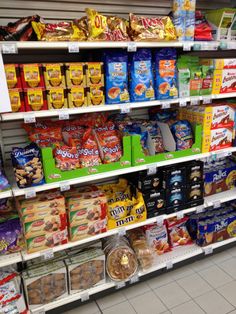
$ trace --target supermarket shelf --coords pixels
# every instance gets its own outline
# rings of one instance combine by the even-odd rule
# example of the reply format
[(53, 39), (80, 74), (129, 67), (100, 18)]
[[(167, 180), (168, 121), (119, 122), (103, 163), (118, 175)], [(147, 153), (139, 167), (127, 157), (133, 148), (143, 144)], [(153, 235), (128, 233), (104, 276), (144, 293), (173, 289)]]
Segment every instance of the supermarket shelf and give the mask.
[(10, 253), (12, 254), (1, 255), (0, 258), (0, 268), (2, 267), (11, 265), (22, 261), (22, 257), (20, 253)]
[(13, 112), (1, 114), (1, 120), (4, 121), (22, 120), (23, 118), (27, 123), (27, 117), (30, 118), (58, 117), (62, 116), (63, 119), (63, 114), (66, 114), (67, 116), (86, 113), (100, 112), (120, 110), (122, 112), (129, 112), (129, 110), (134, 109), (145, 108), (157, 106), (161, 106), (166, 109), (169, 105), (174, 104), (185, 102), (185, 103), (197, 101), (201, 101), (209, 97), (209, 99), (220, 99), (231, 98), (236, 97), (236, 93), (228, 93), (224, 94), (214, 94), (207, 96), (191, 97), (185, 98), (181, 98), (166, 100), (158, 100), (142, 102), (131, 103), (112, 105), (91, 106), (76, 108), (56, 110), (46, 110), (30, 112), (19, 112), (13, 113)]
[(0, 192), (0, 199), (7, 198), (12, 196), (12, 191), (11, 190), (7, 190), (7, 191)]
[[(122, 175), (149, 169), (151, 167), (161, 167), (169, 165), (176, 164), (193, 160), (206, 158), (215, 155), (224, 155), (236, 152), (236, 147), (232, 147), (230, 148), (221, 150), (213, 152), (207, 153), (203, 153), (184, 157), (173, 159), (166, 160), (159, 162), (145, 165), (135, 166), (128, 168), (96, 174), (92, 174), (88, 176), (80, 177), (74, 179), (52, 183), (44, 184), (39, 186), (28, 188), (23, 189), (19, 189), (16, 184), (12, 183), (12, 190), (14, 196), (29, 195), (33, 192), (35, 193), (48, 190), (62, 187), (64, 185), (73, 185), (85, 183), (88, 183), (92, 181), (100, 180)], [(10, 172), (9, 178), (13, 178)], [(15, 180), (12, 179), (12, 182)]]
[[(31, 49), (35, 50), (42, 49), (67, 49), (71, 52), (76, 52), (78, 53), (80, 49), (91, 49), (114, 48), (125, 48), (131, 51), (132, 49), (144, 47), (150, 48), (173, 47), (178, 48), (182, 48), (185, 50), (189, 50), (193, 48), (197, 50), (216, 50), (224, 46), (223, 50), (230, 49), (236, 49), (236, 45), (234, 41), (228, 41), (224, 42), (224, 45), (221, 45), (221, 42), (217, 41), (205, 42), (183, 41), (185, 42), (177, 41), (153, 42), (91, 42), (87, 41), (83, 42), (48, 42), (32, 41), (20, 42), (10, 41), (8, 42), (0, 42), (0, 45), (2, 48), (3, 53), (17, 53), (17, 49)], [(10, 49), (8, 45), (15, 45), (16, 49)]]
[(220, 193), (209, 196), (205, 198), (205, 201), (206, 207), (210, 207), (211, 206), (215, 203), (215, 204), (220, 203), (222, 203), (230, 201), (236, 199), (236, 190), (235, 188), (231, 190), (230, 190)]

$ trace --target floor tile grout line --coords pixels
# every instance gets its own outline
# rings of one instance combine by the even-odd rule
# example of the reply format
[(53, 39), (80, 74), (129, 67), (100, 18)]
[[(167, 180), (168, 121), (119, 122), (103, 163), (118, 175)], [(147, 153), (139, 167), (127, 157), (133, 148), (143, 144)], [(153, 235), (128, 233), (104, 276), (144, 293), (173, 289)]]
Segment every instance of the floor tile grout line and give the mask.
[(135, 312), (136, 313), (138, 313), (130, 302), (129, 299), (127, 300), (128, 302)]
[(103, 313), (97, 301), (97, 299), (95, 299), (95, 302), (101, 314)]
[[(225, 286), (222, 286), (220, 287), (216, 289), (215, 289), (217, 293), (218, 293), (230, 304), (235, 308), (235, 305), (234, 305), (228, 300), (224, 297), (225, 296), (221, 294), (217, 289), (222, 288)], [(226, 284), (226, 285), (233, 282), (234, 281), (236, 280), (234, 280), (230, 282)], [(229, 313), (230, 313), (230, 312), (229, 311)]]

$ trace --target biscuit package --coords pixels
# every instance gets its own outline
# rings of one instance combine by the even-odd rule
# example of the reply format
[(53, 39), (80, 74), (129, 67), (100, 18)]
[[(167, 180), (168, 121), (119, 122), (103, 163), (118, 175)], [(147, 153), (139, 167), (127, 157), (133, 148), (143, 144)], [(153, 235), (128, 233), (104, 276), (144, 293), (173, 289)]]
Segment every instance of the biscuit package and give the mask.
[(82, 86), (75, 86), (68, 89), (68, 107), (71, 108), (75, 108), (87, 106), (87, 96), (86, 89)]
[(57, 109), (61, 109), (68, 108), (68, 103), (66, 90), (62, 89), (64, 88), (59, 88), (55, 87), (47, 90), (47, 97), (48, 109), (50, 110)]
[(170, 243), (173, 248), (175, 247), (192, 244), (192, 240), (187, 229), (186, 224), (189, 218), (185, 217), (181, 219), (179, 219), (175, 218), (167, 220), (168, 234), (169, 232)]
[(65, 64), (66, 80), (66, 84), (68, 88), (71, 88), (77, 86), (81, 86), (85, 87), (86, 85), (85, 66), (85, 64), (81, 62), (76, 62), (72, 63), (67, 63)]
[(24, 90), (24, 94), (25, 110), (28, 111), (33, 111), (46, 110), (48, 109), (47, 104), (47, 102), (45, 90), (46, 89), (38, 87), (40, 88), (29, 88)]
[(20, 72), (19, 65), (17, 64), (5, 64), (4, 66), (6, 78), (8, 88), (11, 89), (16, 88), (20, 88), (22, 87), (21, 83)]
[(65, 80), (64, 65), (61, 63), (51, 63), (53, 64), (45, 63), (47, 64), (43, 64), (43, 68), (45, 84), (46, 88), (49, 89), (52, 87), (60, 87), (65, 88), (66, 85)]
[(68, 271), (69, 285), (69, 293), (71, 294), (79, 292), (93, 287), (105, 283), (106, 279), (105, 278), (105, 256), (102, 250), (98, 248), (90, 248), (75, 255), (65, 260), (66, 266)]
[(24, 112), (25, 110), (24, 98), (23, 94), (23, 90), (18, 88), (13, 88), (15, 89), (9, 89), (9, 94), (11, 106), (12, 112)]
[(162, 223), (158, 224), (154, 224), (148, 225), (143, 227), (145, 231), (146, 236), (148, 245), (154, 249), (154, 251), (157, 255), (161, 255), (171, 250), (170, 246), (168, 242), (168, 235), (167, 230), (166, 223), (165, 221)]
[(100, 85), (104, 86), (104, 68), (103, 62), (87, 62), (85, 66), (86, 68), (86, 79), (87, 87), (89, 87), (93, 85), (102, 84)]
[(40, 64), (35, 64), (21, 64), (20, 67), (20, 71), (22, 86), (23, 89), (28, 88), (34, 88), (39, 87), (43, 88), (45, 87), (44, 82), (42, 69), (42, 65)]

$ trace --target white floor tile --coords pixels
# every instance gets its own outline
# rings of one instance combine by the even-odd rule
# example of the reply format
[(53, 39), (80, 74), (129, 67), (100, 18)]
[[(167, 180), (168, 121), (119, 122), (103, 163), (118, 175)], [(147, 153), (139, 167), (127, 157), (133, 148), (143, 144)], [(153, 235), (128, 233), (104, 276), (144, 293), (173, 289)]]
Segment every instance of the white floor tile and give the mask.
[(224, 285), (229, 282), (233, 280), (229, 275), (220, 268), (219, 267), (215, 265), (208, 268), (199, 272), (199, 275), (210, 284), (213, 288), (217, 288)]
[(191, 299), (190, 298), (186, 293), (177, 283), (173, 282), (171, 283), (166, 285), (158, 288), (153, 291), (156, 293), (156, 294), (161, 300), (169, 309), (186, 302)]
[(234, 277), (232, 278), (236, 279), (236, 257), (232, 257), (232, 258), (225, 261), (219, 264), (219, 267), (224, 271), (230, 275), (228, 276)]
[(126, 298), (129, 299), (130, 299), (137, 296), (141, 295), (146, 292), (150, 291), (151, 289), (147, 284), (146, 282), (142, 282), (127, 288), (122, 291)]
[(211, 291), (199, 297), (195, 298), (195, 302), (208, 314), (224, 314), (228, 313), (233, 310), (234, 310), (233, 306), (224, 299), (220, 294), (215, 291)]
[(233, 256), (227, 251), (229, 250), (225, 251), (215, 254), (210, 257), (208, 257), (209, 260), (216, 264), (219, 264), (231, 258)]
[(236, 281), (233, 281), (217, 289), (218, 292), (224, 296), (226, 300), (232, 304), (232, 305), (236, 307)]
[(129, 301), (135, 310), (137, 314), (157, 314), (162, 313), (167, 309), (157, 297), (154, 293), (155, 292), (151, 291), (144, 294), (131, 299)]
[(124, 295), (121, 291), (117, 291), (117, 292), (110, 294), (102, 298), (97, 299), (97, 302), (101, 310), (111, 307), (115, 305), (123, 302), (127, 300), (126, 299)]
[(227, 314), (236, 314), (236, 310), (233, 311)]
[(236, 247), (231, 247), (233, 248), (228, 249), (229, 254), (233, 256), (236, 256)]
[(168, 273), (163, 274), (155, 277), (155, 278), (150, 279), (146, 281), (148, 285), (149, 285), (151, 289), (154, 289), (162, 286), (172, 282), (175, 279), (172, 276), (172, 272), (168, 272)]
[(183, 278), (190, 275), (194, 274), (194, 272), (190, 265), (186, 265), (178, 269), (171, 272), (171, 275), (174, 279), (175, 280)]
[[(113, 306), (102, 311), (103, 314), (136, 314), (135, 310), (132, 307), (129, 303), (130, 302), (127, 301), (120, 303)], [(80, 314), (79, 312), (78, 314)]]
[(189, 302), (182, 304), (172, 309), (171, 312), (173, 314), (202, 314), (206, 313), (195, 303), (196, 302), (190, 301)]
[(71, 310), (65, 312), (64, 314), (95, 314), (100, 313), (99, 309), (96, 304), (95, 302), (91, 302), (89, 303), (88, 303), (84, 305), (78, 306), (78, 307)]
[(206, 269), (214, 265), (214, 263), (207, 258), (204, 259), (193, 263), (189, 266), (195, 271), (198, 272), (202, 270)]
[(177, 283), (193, 298), (197, 297), (207, 292), (212, 290), (212, 287), (203, 279), (197, 274), (194, 274), (187, 277), (177, 280)]

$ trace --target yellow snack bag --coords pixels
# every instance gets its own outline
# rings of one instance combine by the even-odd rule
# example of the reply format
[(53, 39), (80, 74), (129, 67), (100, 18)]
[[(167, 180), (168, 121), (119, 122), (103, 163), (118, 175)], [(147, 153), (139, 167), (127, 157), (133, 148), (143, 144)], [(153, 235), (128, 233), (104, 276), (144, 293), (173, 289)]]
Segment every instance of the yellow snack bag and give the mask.
[(120, 202), (115, 202), (111, 204), (108, 205), (108, 219), (112, 219), (115, 220), (119, 219), (124, 218), (127, 216), (127, 202), (122, 202), (118, 201)]

